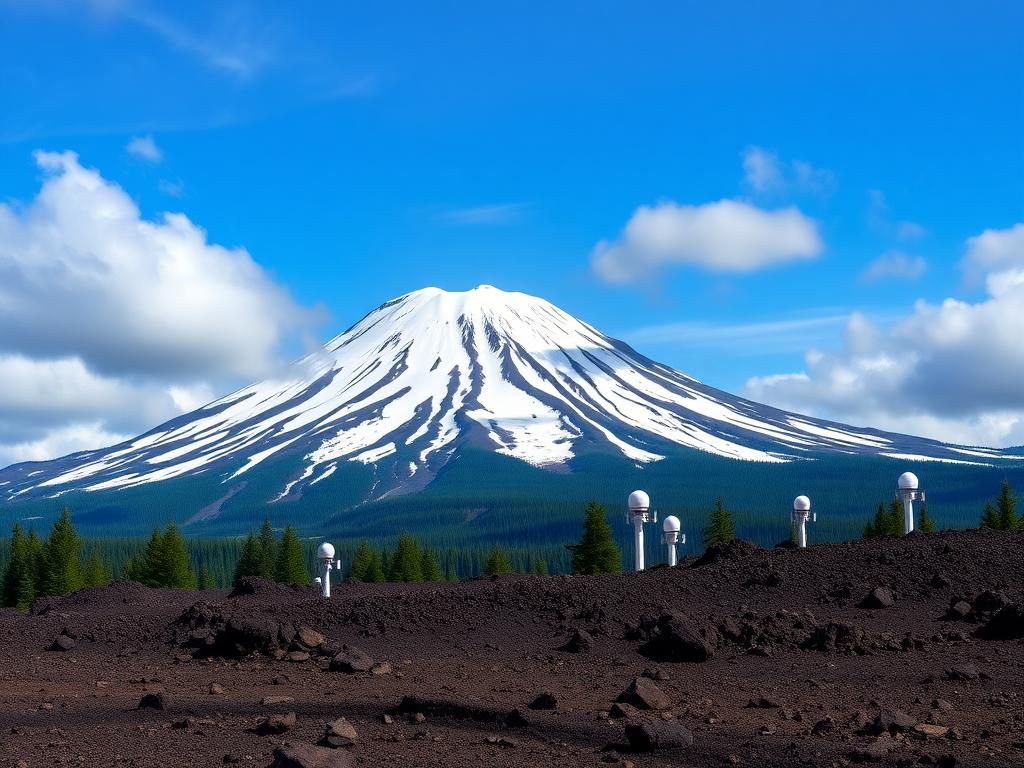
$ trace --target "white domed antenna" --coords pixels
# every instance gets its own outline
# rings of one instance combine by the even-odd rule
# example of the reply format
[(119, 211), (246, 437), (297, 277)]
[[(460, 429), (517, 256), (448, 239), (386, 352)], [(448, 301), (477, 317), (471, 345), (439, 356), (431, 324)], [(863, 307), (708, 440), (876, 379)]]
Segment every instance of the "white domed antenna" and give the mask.
[(797, 534), (797, 543), (800, 548), (806, 548), (807, 544), (807, 536), (806, 525), (808, 521), (816, 522), (816, 513), (811, 513), (811, 502), (809, 498), (803, 494), (794, 499), (792, 517), (792, 523), (796, 530)]
[(629, 495), (627, 504), (628, 508), (626, 518), (628, 522), (632, 523), (634, 530), (635, 556), (635, 571), (641, 571), (645, 569), (643, 524), (649, 522), (657, 522), (657, 513), (649, 513), (650, 500), (648, 494), (641, 490), (636, 490)]
[[(335, 552), (334, 546), (328, 542), (324, 542), (318, 547), (317, 556), (319, 563), (320, 577), (317, 581), (321, 582), (323, 597), (330, 598), (331, 594), (330, 576), (332, 571)], [(340, 572), (340, 559), (338, 562), (338, 569)]]
[(681, 534), (681, 524), (679, 518), (671, 515), (664, 519), (663, 524), (663, 542), (666, 546), (667, 550), (667, 562), (670, 567), (675, 567), (677, 564), (677, 555), (676, 548), (677, 544), (685, 544), (686, 539), (685, 534)]
[(903, 502), (904, 510), (904, 533), (908, 534), (915, 530), (913, 507), (913, 501), (925, 501), (925, 492), (919, 488), (919, 481), (916, 475), (910, 472), (905, 472), (898, 479), (897, 498)]

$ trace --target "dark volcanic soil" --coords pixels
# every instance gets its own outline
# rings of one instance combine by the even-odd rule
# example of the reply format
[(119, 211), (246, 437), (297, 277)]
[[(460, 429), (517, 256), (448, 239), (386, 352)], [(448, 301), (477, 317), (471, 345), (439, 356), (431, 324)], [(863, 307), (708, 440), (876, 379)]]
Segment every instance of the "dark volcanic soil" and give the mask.
[[(358, 734), (355, 746), (334, 749), (322, 765), (409, 766), (635, 766), (1024, 765), (1024, 534), (965, 532), (770, 551), (737, 545), (680, 566), (609, 577), (509, 577), (450, 585), (338, 585), (330, 602), (312, 592), (253, 582), (242, 595), (164, 591), (123, 583), (37, 604), (31, 616), (0, 610), (0, 763), (9, 765), (270, 766), (279, 746), (316, 743), (325, 735), (325, 724), (343, 716)], [(163, 693), (162, 709), (136, 708), (145, 693)]]

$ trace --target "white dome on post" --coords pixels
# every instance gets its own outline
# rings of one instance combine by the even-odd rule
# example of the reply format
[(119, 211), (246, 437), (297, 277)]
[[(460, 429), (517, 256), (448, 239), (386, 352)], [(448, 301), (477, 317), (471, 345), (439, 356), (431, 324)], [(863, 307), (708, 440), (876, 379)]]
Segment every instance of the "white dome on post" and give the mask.
[(917, 490), (919, 487), (919, 481), (917, 476), (911, 472), (904, 472), (898, 479), (898, 488), (901, 490)]
[(811, 503), (809, 497), (801, 495), (794, 498), (793, 507), (794, 511), (805, 512), (811, 510)]
[(665, 518), (663, 522), (663, 531), (667, 533), (678, 532), (681, 530), (681, 524), (678, 517), (670, 515)]
[(334, 546), (328, 542), (324, 542), (319, 547), (317, 551), (317, 558), (321, 560), (333, 560), (336, 552)]
[(648, 510), (650, 506), (650, 499), (648, 494), (641, 490), (636, 490), (629, 495), (628, 500), (628, 507), (631, 512), (644, 512)]

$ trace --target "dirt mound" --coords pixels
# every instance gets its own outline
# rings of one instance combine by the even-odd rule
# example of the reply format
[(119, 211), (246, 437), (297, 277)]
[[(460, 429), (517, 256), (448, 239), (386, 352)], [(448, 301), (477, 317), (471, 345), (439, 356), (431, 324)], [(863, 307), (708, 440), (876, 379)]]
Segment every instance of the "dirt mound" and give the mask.
[(91, 611), (99, 608), (105, 608), (113, 606), (128, 606), (139, 607), (156, 603), (166, 598), (165, 590), (155, 590), (133, 581), (117, 581), (105, 586), (83, 589), (65, 596), (57, 597), (43, 597), (36, 600), (31, 607), (31, 613), (38, 615), (45, 615), (53, 611), (66, 612)]
[(261, 596), (294, 596), (298, 594), (316, 594), (311, 587), (305, 587), (284, 585), (269, 579), (261, 577), (243, 577), (227, 596), (233, 598), (256, 595)]
[(752, 542), (742, 539), (735, 539), (727, 543), (713, 545), (707, 548), (701, 557), (694, 561), (692, 567), (700, 567), (723, 561), (738, 561), (746, 559), (762, 549)]

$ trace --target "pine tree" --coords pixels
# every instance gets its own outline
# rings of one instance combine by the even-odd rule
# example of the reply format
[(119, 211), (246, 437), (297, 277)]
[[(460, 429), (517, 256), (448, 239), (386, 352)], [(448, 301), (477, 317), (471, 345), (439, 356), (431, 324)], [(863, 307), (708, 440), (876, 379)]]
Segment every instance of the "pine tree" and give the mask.
[(197, 590), (204, 591), (215, 588), (216, 585), (211, 572), (208, 566), (204, 564), (200, 570), (197, 581)]
[(4, 571), (0, 588), (0, 605), (7, 606), (13, 606), (17, 604), (21, 580), (29, 565), (27, 553), (27, 539), (19, 523), (16, 522), (13, 527), (10, 544), (9, 559)]
[(880, 501), (873, 521), (868, 523), (864, 532), (864, 538), (879, 538), (885, 536), (897, 536), (903, 534), (903, 512), (902, 503), (898, 500), (894, 500), (888, 507)]
[(159, 586), (178, 589), (194, 589), (196, 585), (196, 577), (190, 566), (190, 557), (184, 541), (173, 522), (169, 522), (162, 538), (161, 563), (162, 569), (158, 580)]
[(109, 566), (98, 551), (93, 548), (84, 568), (82, 581), (84, 587), (99, 587), (108, 584), (111, 580), (111, 574)]
[(370, 561), (366, 573), (367, 574), (366, 581), (374, 583), (382, 583), (387, 580), (383, 564), (383, 559), (384, 555), (382, 553), (372, 552)]
[(548, 569), (546, 561), (543, 557), (534, 557), (532, 573), (538, 576), (548, 576)]
[(393, 558), (388, 576), (388, 581), (418, 583), (424, 580), (422, 569), (422, 557), (420, 553), (419, 546), (415, 539), (406, 532), (402, 532)]
[(513, 573), (513, 567), (508, 555), (500, 546), (495, 546), (491, 551), (487, 559), (484, 569), (484, 573), (489, 576)]
[(430, 582), (439, 582), (444, 580), (444, 575), (434, 553), (428, 549), (424, 549), (422, 553), (421, 564), (421, 569), (423, 581)]
[(244, 542), (240, 556), (236, 564), (233, 580), (233, 585), (237, 587), (243, 579), (260, 575), (261, 569), (262, 550), (258, 540), (254, 535), (250, 534)]
[(1016, 511), (1016, 506), (1017, 500), (1013, 494), (1009, 481), (1004, 479), (1001, 486), (1000, 494), (996, 501), (996, 507), (999, 517), (999, 530), (1013, 530), (1017, 528), (1019, 523)]
[(1001, 522), (999, 514), (992, 502), (987, 502), (983, 514), (980, 525), (983, 528), (988, 528), (992, 530), (999, 530), (1001, 526)]
[(922, 503), (919, 507), (917, 525), (917, 530), (923, 533), (932, 533), (936, 530), (934, 522), (931, 518), (926, 504)]
[(364, 539), (360, 543), (357, 548), (353, 557), (350, 572), (351, 578), (365, 582), (371, 581), (371, 571), (375, 554), (376, 554), (371, 548), (368, 541)]
[(592, 500), (586, 506), (582, 537), (578, 544), (569, 546), (572, 556), (572, 567), (575, 574), (592, 575), (621, 572), (621, 552), (616, 544), (603, 506)]
[(70, 510), (65, 507), (60, 518), (55, 524), (43, 547), (42, 563), (43, 567), (39, 592), (46, 595), (63, 595), (78, 589), (81, 585), (80, 552), (80, 541), (71, 521)]
[(279, 546), (275, 571), (275, 580), (281, 583), (296, 585), (305, 585), (309, 583), (309, 578), (300, 542), (292, 526), (288, 524)]
[(449, 560), (447, 564), (445, 575), (445, 580), (449, 582), (458, 582), (459, 579), (456, 567), (454, 561)]
[(270, 579), (274, 578), (277, 559), (277, 545), (269, 517), (265, 517), (258, 537), (259, 548), (258, 571), (255, 575)]
[(705, 548), (715, 545), (728, 543), (736, 538), (735, 525), (732, 515), (725, 507), (723, 498), (719, 497), (715, 500), (715, 505), (710, 518), (708, 527), (704, 531), (704, 544)]

